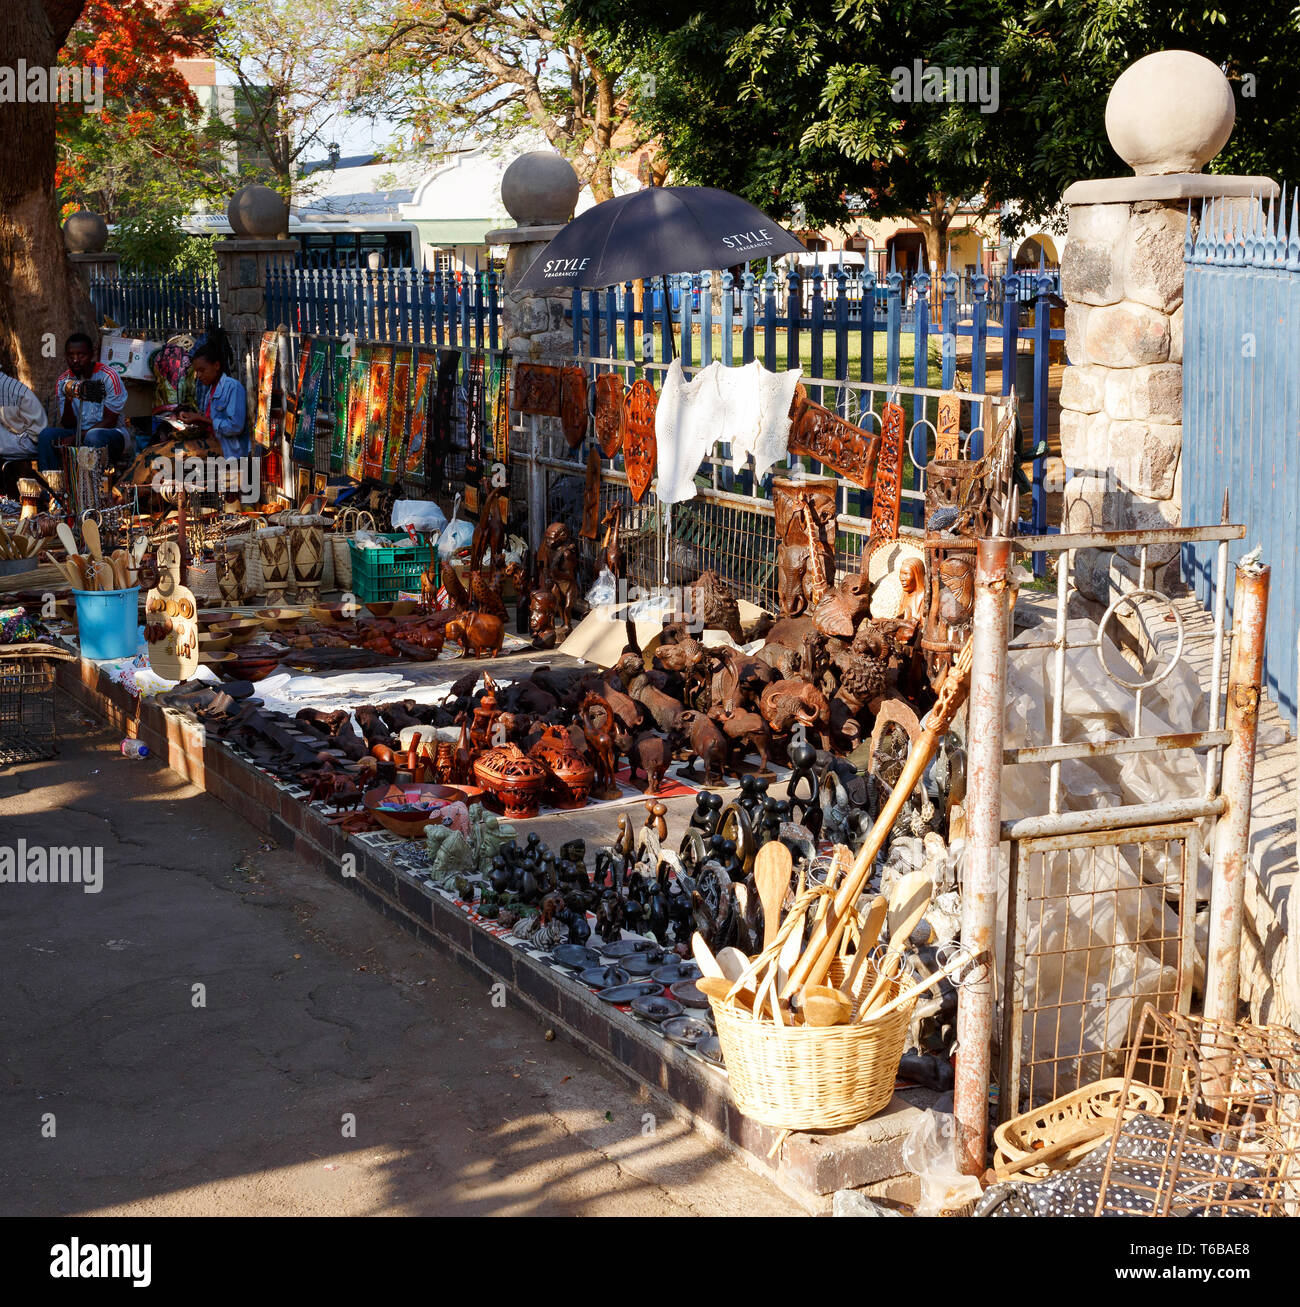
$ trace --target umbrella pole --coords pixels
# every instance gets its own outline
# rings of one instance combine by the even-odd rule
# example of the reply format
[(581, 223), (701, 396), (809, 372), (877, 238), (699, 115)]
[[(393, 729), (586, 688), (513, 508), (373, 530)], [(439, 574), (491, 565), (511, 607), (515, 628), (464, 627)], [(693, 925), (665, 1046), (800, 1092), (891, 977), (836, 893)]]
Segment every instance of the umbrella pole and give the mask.
[(677, 352), (673, 322), (671, 303), (667, 278), (667, 274), (661, 274), (661, 281), (668, 327), (668, 334), (669, 356), (670, 361), (677, 357)]

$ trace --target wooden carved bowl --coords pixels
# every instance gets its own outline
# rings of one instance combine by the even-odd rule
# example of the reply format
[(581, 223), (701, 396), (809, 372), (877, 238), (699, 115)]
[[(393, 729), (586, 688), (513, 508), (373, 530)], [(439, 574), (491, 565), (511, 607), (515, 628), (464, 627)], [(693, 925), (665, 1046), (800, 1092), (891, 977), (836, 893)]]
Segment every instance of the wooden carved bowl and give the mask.
[(575, 809), (585, 806), (594, 780), (594, 767), (576, 750), (567, 744), (557, 743), (545, 736), (530, 751), (529, 756), (546, 768), (550, 775), (550, 796), (556, 808)]
[(407, 783), (387, 786), (377, 786), (365, 792), (363, 799), (364, 808), (387, 830), (404, 838), (422, 838), (430, 821), (438, 819), (442, 808), (453, 802), (469, 803), (466, 794), (460, 789), (444, 785)]
[(209, 631), (218, 635), (230, 634), (235, 645), (245, 644), (249, 641), (263, 629), (263, 622), (257, 618), (235, 618), (224, 622), (215, 623), (209, 627)]
[(516, 745), (510, 743), (484, 752), (473, 764), (474, 777), (503, 810), (507, 820), (527, 819), (537, 815), (539, 798), (549, 782), (550, 774), (542, 764), (530, 758)]
[(418, 612), (420, 605), (414, 601), (395, 601), (371, 602), (365, 604), (366, 609), (374, 616), (378, 618), (397, 618), (410, 616)]

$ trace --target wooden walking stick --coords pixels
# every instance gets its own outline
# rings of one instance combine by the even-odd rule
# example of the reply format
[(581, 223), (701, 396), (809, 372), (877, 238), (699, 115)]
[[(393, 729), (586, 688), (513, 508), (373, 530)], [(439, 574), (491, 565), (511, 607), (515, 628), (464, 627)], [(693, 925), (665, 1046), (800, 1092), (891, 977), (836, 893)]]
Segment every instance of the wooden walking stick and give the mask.
[(928, 723), (912, 749), (898, 781), (881, 811), (852, 867), (841, 883), (831, 906), (820, 918), (806, 947), (790, 972), (780, 997), (786, 999), (803, 985), (822, 983), (835, 957), (835, 951), (852, 909), (870, 876), (872, 867), (904, 805), (937, 751), (939, 743), (968, 694), (972, 660), (972, 642), (968, 638), (951, 668), (928, 719)]

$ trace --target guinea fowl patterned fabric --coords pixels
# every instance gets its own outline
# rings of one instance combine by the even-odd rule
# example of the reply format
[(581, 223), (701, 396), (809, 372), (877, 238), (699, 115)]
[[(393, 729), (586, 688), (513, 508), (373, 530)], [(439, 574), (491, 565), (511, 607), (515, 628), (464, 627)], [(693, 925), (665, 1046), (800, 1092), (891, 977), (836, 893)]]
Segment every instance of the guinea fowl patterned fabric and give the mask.
[[(1044, 1217), (1093, 1216), (1096, 1212), (1110, 1140), (1105, 1140), (1060, 1175), (1037, 1181), (1007, 1181), (988, 1188), (973, 1215), (996, 1217)], [(1252, 1215), (1248, 1210), (1221, 1207), (1224, 1201), (1247, 1202), (1261, 1197), (1262, 1170), (1239, 1156), (1234, 1159), (1189, 1141), (1184, 1146), (1169, 1215), (1179, 1216)], [(1112, 1170), (1104, 1215), (1138, 1215), (1152, 1212), (1163, 1169), (1172, 1173), (1173, 1164), (1163, 1165), (1170, 1150), (1171, 1125), (1160, 1118), (1140, 1114), (1125, 1123)]]

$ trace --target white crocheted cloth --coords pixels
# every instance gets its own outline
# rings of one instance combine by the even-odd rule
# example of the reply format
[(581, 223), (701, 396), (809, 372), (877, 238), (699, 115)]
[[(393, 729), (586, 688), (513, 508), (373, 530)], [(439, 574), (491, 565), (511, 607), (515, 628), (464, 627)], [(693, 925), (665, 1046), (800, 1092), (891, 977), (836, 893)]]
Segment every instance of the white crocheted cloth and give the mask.
[(680, 360), (674, 359), (666, 373), (655, 411), (655, 424), (657, 448), (657, 494), (661, 503), (672, 504), (689, 500), (696, 494), (695, 477), (725, 423), (724, 400), (719, 385), (719, 375), (727, 371), (718, 363), (712, 363), (689, 381), (685, 380)]
[(733, 409), (737, 419), (723, 438), (730, 439), (733, 469), (739, 472), (748, 456), (754, 457), (756, 479), (761, 480), (774, 465), (787, 454), (790, 426), (789, 411), (801, 373), (799, 368), (776, 373), (770, 372), (755, 360), (744, 368), (728, 370), (736, 375), (733, 384), (735, 391)]

